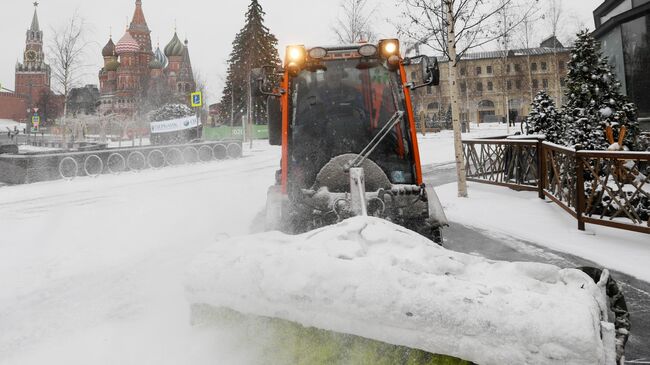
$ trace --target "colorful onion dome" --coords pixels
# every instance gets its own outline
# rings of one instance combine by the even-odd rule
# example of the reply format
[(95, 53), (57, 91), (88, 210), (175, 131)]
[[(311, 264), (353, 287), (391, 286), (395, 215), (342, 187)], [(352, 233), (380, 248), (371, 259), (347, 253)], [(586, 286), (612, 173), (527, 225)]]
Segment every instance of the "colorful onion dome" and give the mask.
[(110, 61), (106, 63), (105, 68), (104, 66), (105, 71), (117, 71), (120, 65), (120, 63), (116, 61)]
[(112, 38), (110, 38), (108, 42), (102, 50), (102, 54), (104, 57), (108, 57), (115, 56), (115, 45), (112, 40)]
[(178, 56), (183, 56), (184, 46), (183, 44), (178, 37), (177, 33), (175, 32), (173, 37), (169, 44), (165, 47), (164, 52), (167, 57)]
[(132, 37), (128, 30), (120, 40), (115, 47), (115, 52), (119, 55), (127, 53), (134, 53), (140, 51), (140, 47), (136, 40)]
[(149, 62), (148, 67), (151, 69), (162, 69), (164, 66), (158, 59), (154, 58)]
[(167, 66), (168, 64), (168, 59), (158, 46), (154, 53), (154, 59), (158, 61), (159, 61), (163, 68)]

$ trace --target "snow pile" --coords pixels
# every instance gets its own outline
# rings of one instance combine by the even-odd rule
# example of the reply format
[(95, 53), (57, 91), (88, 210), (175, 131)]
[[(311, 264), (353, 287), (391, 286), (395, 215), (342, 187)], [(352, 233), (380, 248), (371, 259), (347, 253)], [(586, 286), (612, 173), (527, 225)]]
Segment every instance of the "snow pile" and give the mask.
[(24, 123), (20, 123), (12, 120), (0, 119), (0, 132), (2, 132), (6, 133), (8, 127), (11, 130), (15, 129), (13, 128), (15, 127), (22, 132), (23, 128), (25, 128), (26, 124)]
[(278, 318), (331, 331), (350, 334), (394, 344), (457, 357), (484, 365), (496, 364), (606, 364), (615, 348), (602, 345), (613, 340), (613, 326), (606, 326), (601, 340), (601, 321), (605, 300), (602, 290), (582, 272), (544, 264), (499, 262), (446, 250), (419, 235), (381, 219), (357, 216), (340, 224), (297, 236), (273, 232), (218, 242), (193, 262), (188, 271), (186, 294), (190, 303), (229, 308), (245, 314)]

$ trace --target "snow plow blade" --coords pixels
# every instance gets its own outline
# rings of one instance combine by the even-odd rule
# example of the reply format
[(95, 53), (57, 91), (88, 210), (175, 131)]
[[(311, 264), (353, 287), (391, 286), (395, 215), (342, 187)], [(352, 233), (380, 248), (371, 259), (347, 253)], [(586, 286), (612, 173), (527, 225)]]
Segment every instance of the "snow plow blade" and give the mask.
[[(267, 319), (289, 333), (291, 338), (323, 344), (317, 352), (341, 349), (341, 343), (363, 343), (363, 353), (415, 357), (416, 362), (395, 362), (399, 364), (432, 364), (426, 356), (443, 355), (440, 361), (462, 361), (455, 363), (498, 364), (614, 364), (616, 360), (614, 325), (607, 322), (607, 302), (604, 290), (582, 271), (535, 263), (494, 261), (445, 249), (418, 234), (384, 220), (370, 217), (355, 217), (336, 225), (294, 236), (271, 232), (218, 242), (193, 262), (188, 271), (186, 293), (194, 314), (206, 311), (199, 308), (236, 313), (234, 321), (243, 321), (239, 314)], [(361, 361), (357, 363), (383, 363)]]
[(284, 365), (317, 365), (352, 364), (393, 365), (397, 364), (412, 365), (474, 365), (473, 363), (449, 356), (432, 354), (424, 351), (385, 343), (353, 335), (337, 333), (312, 327), (305, 327), (297, 323), (274, 318), (249, 316), (226, 309), (197, 304), (192, 306), (191, 313), (193, 326), (220, 327), (231, 328), (235, 326), (247, 328), (251, 337), (255, 337), (254, 343), (260, 356), (265, 364)]

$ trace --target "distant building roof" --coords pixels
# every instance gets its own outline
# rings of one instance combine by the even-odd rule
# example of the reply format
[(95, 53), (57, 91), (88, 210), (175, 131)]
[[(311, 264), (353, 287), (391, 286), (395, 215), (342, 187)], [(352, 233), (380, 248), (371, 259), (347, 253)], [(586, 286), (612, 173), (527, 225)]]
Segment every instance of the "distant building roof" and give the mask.
[[(467, 60), (494, 59), (508, 57), (531, 56), (549, 54), (556, 52), (558, 53), (571, 51), (571, 48), (562, 48), (540, 47), (535, 48), (509, 50), (508, 51), (502, 50), (478, 52), (465, 54), (460, 61)], [(438, 57), (439, 62), (447, 62), (448, 60), (446, 56)]]
[(541, 42), (540, 47), (553, 48), (559, 49), (564, 48), (564, 47), (561, 42), (557, 39), (557, 37), (552, 35), (546, 39)]

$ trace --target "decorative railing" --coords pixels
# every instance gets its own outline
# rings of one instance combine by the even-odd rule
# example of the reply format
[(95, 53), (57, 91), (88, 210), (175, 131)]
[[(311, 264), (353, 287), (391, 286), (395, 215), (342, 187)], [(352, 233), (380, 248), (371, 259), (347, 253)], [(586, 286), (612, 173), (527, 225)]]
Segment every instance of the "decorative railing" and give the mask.
[(578, 175), (578, 187), (584, 187), (581, 195), (585, 201), (581, 201), (582, 224), (589, 223), (650, 233), (650, 153), (619, 152), (578, 151), (578, 172), (582, 171), (582, 175)]
[(544, 142), (542, 148), (542, 159), (541, 161), (543, 181), (537, 181), (542, 189), (542, 194), (541, 198), (547, 197), (553, 201), (576, 218), (576, 210), (577, 198), (576, 192), (577, 188), (576, 177), (576, 151), (565, 147)]
[(537, 190), (537, 179), (539, 167), (538, 160), (538, 153), (541, 143), (537, 140), (511, 140), (499, 139), (491, 140), (476, 139), (463, 141), (464, 145), (464, 156), (468, 180), (489, 184), (505, 186), (520, 190)]
[(578, 220), (578, 229), (585, 230), (585, 223), (601, 225), (650, 234), (650, 152), (576, 151), (572, 149), (539, 140), (497, 139), (473, 139), (463, 141), (466, 173), (468, 180), (478, 182), (509, 187), (518, 190), (537, 190), (541, 199), (549, 198)]

